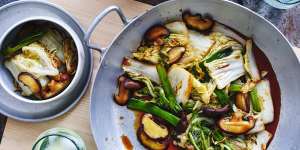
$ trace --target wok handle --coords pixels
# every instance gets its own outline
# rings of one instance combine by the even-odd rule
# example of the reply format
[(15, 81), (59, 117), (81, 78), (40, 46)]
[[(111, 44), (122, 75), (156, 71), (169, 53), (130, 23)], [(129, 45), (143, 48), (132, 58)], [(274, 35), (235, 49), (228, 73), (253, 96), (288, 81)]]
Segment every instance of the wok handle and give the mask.
[(122, 11), (118, 6), (114, 6), (114, 5), (107, 8), (99, 14), (96, 17), (93, 21), (91, 25), (89, 27), (86, 33), (85, 32), (84, 41), (85, 41), (87, 46), (92, 49), (99, 51), (101, 54), (105, 52), (106, 49), (105, 48), (101, 48), (95, 45), (90, 43), (90, 38), (93, 32), (102, 19), (108, 14), (113, 11), (116, 11), (119, 16), (121, 19), (124, 25), (127, 25), (129, 22)]

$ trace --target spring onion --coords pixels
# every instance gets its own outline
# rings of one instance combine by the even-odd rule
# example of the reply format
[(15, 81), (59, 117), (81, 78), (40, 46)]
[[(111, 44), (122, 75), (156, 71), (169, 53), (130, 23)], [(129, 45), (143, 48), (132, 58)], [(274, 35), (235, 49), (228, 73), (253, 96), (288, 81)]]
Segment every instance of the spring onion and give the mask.
[(40, 31), (42, 32), (39, 32), (32, 34), (29, 36), (18, 42), (15, 46), (11, 47), (7, 47), (7, 48), (1, 51), (1, 55), (6, 56), (6, 57), (11, 55), (22, 48), (23, 47), (28, 45), (39, 40), (45, 33), (45, 32)]
[(175, 95), (170, 83), (169, 79), (168, 78), (167, 73), (165, 69), (162, 64), (158, 64), (156, 67), (158, 75), (162, 85), (162, 87), (165, 93), (166, 97), (169, 101), (169, 106), (172, 111), (172, 112), (177, 113), (181, 111), (182, 110), (181, 106), (177, 103)]
[(222, 90), (216, 89), (214, 92), (216, 95), (220, 104), (223, 106), (226, 106), (224, 105), (229, 104), (229, 96)]
[(252, 106), (253, 110), (257, 112), (261, 112), (261, 108), (262, 110), (261, 106), (261, 102), (259, 97), (258, 96), (257, 90), (255, 87), (251, 92), (250, 90), (250, 94)]
[(205, 61), (207, 63), (214, 61), (214, 60), (223, 58), (228, 56), (232, 54), (231, 53), (234, 51), (230, 48), (227, 48), (227, 49), (220, 51), (217, 52), (208, 57)]
[(146, 102), (142, 100), (131, 98), (133, 99), (130, 99), (127, 105), (128, 108), (131, 109), (141, 111), (147, 113), (149, 113), (158, 117), (166, 121), (172, 125), (176, 127), (179, 122), (180, 122), (180, 118), (162, 109), (150, 102)]
[(241, 91), (242, 87), (242, 85), (238, 84), (231, 84), (229, 88), (229, 91), (236, 92), (237, 92)]

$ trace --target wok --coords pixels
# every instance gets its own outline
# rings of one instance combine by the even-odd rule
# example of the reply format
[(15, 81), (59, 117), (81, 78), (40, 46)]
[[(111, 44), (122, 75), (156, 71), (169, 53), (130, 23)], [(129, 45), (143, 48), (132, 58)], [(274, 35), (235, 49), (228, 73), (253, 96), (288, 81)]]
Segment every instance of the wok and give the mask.
[[(254, 12), (244, 7), (229, 1), (215, 0), (173, 0), (161, 4), (155, 7), (143, 14), (128, 22), (122, 17), (125, 26), (123, 30), (113, 41), (108, 48), (102, 49), (103, 57), (101, 61), (101, 65), (96, 77), (92, 92), (90, 108), (91, 124), (91, 128), (96, 142), (99, 149), (125, 149), (122, 143), (121, 136), (124, 135), (128, 136), (135, 149), (144, 149), (137, 140), (134, 127), (134, 113), (126, 108), (115, 104), (112, 95), (116, 87), (116, 79), (122, 72), (120, 65), (123, 57), (130, 55), (132, 49), (136, 49), (143, 36), (144, 32), (151, 26), (172, 19), (181, 18), (181, 10), (189, 9), (193, 12), (197, 12), (202, 14), (207, 13), (213, 16), (214, 19), (228, 26), (249, 37), (252, 37), (257, 46), (263, 51), (271, 63), (277, 77), (281, 91), (281, 105), (279, 123), (273, 139), (268, 148), (273, 150), (282, 149), (289, 149), (293, 150), (300, 149), (300, 144), (297, 140), (300, 136), (300, 117), (298, 117), (300, 103), (299, 99), (300, 95), (300, 68), (299, 61), (293, 52), (291, 45), (275, 26), (265, 19)], [(102, 12), (89, 30), (92, 31), (95, 27), (105, 15), (112, 11), (116, 11), (123, 16), (118, 7), (110, 7)], [(125, 119), (120, 119), (121, 115)]]

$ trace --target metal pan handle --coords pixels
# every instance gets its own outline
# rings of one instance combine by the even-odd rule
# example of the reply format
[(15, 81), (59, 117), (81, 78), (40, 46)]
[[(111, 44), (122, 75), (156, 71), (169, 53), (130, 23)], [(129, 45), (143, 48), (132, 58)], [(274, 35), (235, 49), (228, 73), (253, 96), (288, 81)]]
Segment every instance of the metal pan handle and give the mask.
[(106, 49), (105, 48), (101, 48), (95, 45), (90, 43), (90, 38), (93, 32), (102, 19), (108, 14), (113, 11), (116, 11), (119, 16), (121, 19), (124, 25), (127, 25), (129, 22), (122, 11), (118, 6), (113, 6), (115, 5), (111, 6), (110, 6), (103, 11), (99, 14), (96, 17), (93, 21), (91, 25), (89, 27), (84, 37), (84, 41), (85, 41), (87, 46), (92, 49), (99, 51), (101, 54), (105, 52)]

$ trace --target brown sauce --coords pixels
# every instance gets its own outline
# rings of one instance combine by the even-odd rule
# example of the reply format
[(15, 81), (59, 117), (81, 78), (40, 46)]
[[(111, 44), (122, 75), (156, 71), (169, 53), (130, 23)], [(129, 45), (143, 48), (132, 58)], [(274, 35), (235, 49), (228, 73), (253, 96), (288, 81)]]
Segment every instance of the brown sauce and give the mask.
[[(255, 58), (256, 63), (258, 68), (260, 72), (263, 71), (267, 71), (268, 73), (264, 78), (269, 80), (270, 82), (271, 90), (271, 94), (273, 103), (274, 111), (274, 118), (273, 122), (267, 125), (266, 126), (266, 130), (270, 132), (273, 136), (271, 140), (268, 142), (270, 143), (274, 136), (278, 125), (280, 113), (281, 103), (281, 92), (279, 84), (274, 71), (270, 62), (267, 57), (263, 52), (263, 51), (259, 49), (257, 45), (253, 42), (253, 50)], [(234, 29), (225, 25), (221, 23), (223, 25), (227, 27), (236, 33), (244, 39), (249, 39), (249, 37), (247, 37)]]
[(274, 110), (274, 118), (273, 122), (267, 125), (266, 126), (266, 130), (273, 134), (274, 135), (279, 121), (281, 102), (281, 94), (279, 84), (277, 80), (276, 75), (272, 68), (272, 66), (265, 54), (255, 45), (254, 46), (254, 53), (257, 65), (260, 71), (266, 70), (268, 73), (265, 78), (269, 80), (270, 81), (271, 89), (271, 94), (273, 102)]
[[(271, 90), (271, 94), (273, 103), (274, 111), (274, 119), (272, 123), (266, 125), (266, 130), (272, 134), (272, 138), (269, 142), (269, 144), (272, 140), (275, 134), (278, 125), (280, 113), (281, 105), (281, 92), (279, 84), (274, 71), (270, 62), (266, 56), (263, 52), (263, 51), (258, 48), (254, 42), (253, 45), (253, 50), (257, 66), (261, 74), (261, 71), (266, 71), (269, 73), (262, 79), (268, 79), (270, 82)], [(144, 113), (142, 112), (134, 111), (135, 115), (135, 119), (134, 126), (135, 130), (137, 131), (140, 126), (141, 118), (142, 117)], [(249, 39), (249, 37), (247, 37), (228, 26), (221, 23), (223, 25), (227, 27), (236, 33), (244, 39)]]
[(125, 146), (126, 150), (133, 150), (133, 146), (129, 139), (126, 135), (122, 135), (121, 137), (123, 145)]
[[(260, 72), (263, 71), (267, 71), (268, 73), (264, 78), (264, 79), (268, 79), (270, 81), (271, 89), (271, 94), (273, 102), (274, 110), (274, 118), (273, 122), (267, 125), (266, 126), (266, 130), (270, 132), (274, 136), (278, 125), (280, 113), (281, 103), (281, 94), (279, 84), (277, 80), (276, 75), (273, 69), (272, 70), (272, 66), (265, 54), (254, 44), (253, 45), (253, 51), (254, 53), (257, 66)], [(137, 131), (140, 125), (141, 119), (144, 113), (136, 111), (134, 112), (135, 116), (134, 129)], [(269, 143), (270, 143), (273, 138), (272, 136), (272, 138)], [(242, 35), (240, 35), (243, 37), (246, 37)]]

